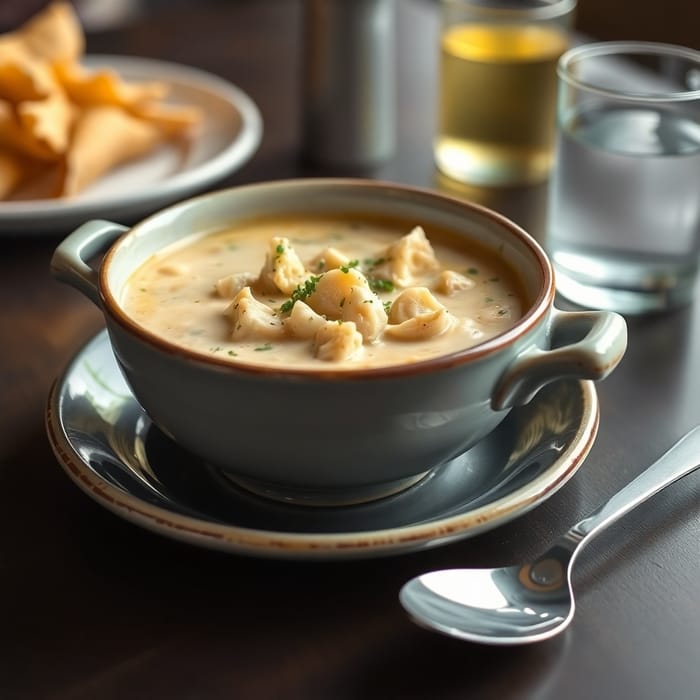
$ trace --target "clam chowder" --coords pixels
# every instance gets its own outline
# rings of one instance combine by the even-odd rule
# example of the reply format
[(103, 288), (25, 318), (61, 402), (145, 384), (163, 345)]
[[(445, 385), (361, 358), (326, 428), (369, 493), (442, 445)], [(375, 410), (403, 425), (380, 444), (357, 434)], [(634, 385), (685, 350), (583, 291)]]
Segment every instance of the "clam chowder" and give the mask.
[(418, 361), (470, 347), (506, 331), (519, 320), (527, 303), (517, 277), (497, 255), (454, 237), (388, 219), (298, 217), (261, 219), (240, 223), (229, 230), (191, 237), (149, 258), (130, 278), (121, 301), (128, 316), (154, 334), (180, 346), (237, 363), (293, 368), (346, 369), (387, 366)]

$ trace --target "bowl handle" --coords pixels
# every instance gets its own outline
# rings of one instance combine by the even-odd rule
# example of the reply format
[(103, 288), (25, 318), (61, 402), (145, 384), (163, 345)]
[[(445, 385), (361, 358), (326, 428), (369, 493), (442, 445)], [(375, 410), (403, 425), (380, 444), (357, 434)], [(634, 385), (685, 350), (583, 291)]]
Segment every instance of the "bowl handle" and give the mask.
[(91, 220), (82, 225), (66, 237), (57, 248), (52, 257), (50, 265), (51, 274), (57, 279), (71, 285), (90, 299), (96, 306), (101, 306), (98, 282), (98, 271), (88, 263), (91, 259), (105, 252), (111, 244), (125, 232), (128, 228), (119, 224), (104, 220)]
[(623, 317), (616, 313), (607, 311), (564, 312), (553, 307), (550, 319), (551, 348), (546, 350), (533, 345), (517, 355), (500, 380), (492, 399), (492, 407), (497, 411), (525, 404), (546, 384), (557, 379), (568, 377), (597, 380), (605, 377), (619, 364), (627, 345), (627, 327)]

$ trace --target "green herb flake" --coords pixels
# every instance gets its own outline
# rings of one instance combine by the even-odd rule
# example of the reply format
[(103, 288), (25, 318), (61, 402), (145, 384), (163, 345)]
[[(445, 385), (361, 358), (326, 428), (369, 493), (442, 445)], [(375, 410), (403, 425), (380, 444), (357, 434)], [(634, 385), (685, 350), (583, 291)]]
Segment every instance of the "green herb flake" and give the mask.
[(348, 273), (351, 268), (356, 268), (359, 264), (359, 260), (354, 259), (354, 260), (349, 261), (346, 265), (340, 266), (340, 270), (344, 273)]
[(479, 274), (479, 272), (478, 268), (472, 267), (471, 267), (466, 270), (466, 274), (474, 276)]
[(283, 254), (285, 251), (285, 249), (283, 245), (282, 244), (278, 244), (276, 248), (276, 253), (279, 255)]
[(392, 281), (385, 279), (378, 278), (380, 279), (371, 279), (369, 283), (372, 290), (376, 292), (390, 292), (394, 290), (394, 285)]
[(363, 263), (370, 271), (375, 268), (378, 267), (389, 260), (389, 258), (383, 257), (376, 258), (368, 258), (364, 259)]
[(389, 314), (391, 309), (392, 303), (391, 301), (387, 301), (383, 304), (385, 312), (387, 315)]
[(287, 313), (291, 311), (296, 301), (301, 301), (305, 299), (315, 291), (317, 283), (322, 277), (313, 275), (303, 283), (297, 286), (290, 295), (290, 299), (285, 302), (281, 305), (280, 310), (283, 313)]
[(272, 343), (268, 342), (261, 346), (259, 346), (254, 348), (254, 351), (258, 352), (262, 352), (272, 350), (273, 348)]
[(232, 357), (237, 357), (238, 355), (238, 353), (233, 350), (229, 350), (227, 354)]

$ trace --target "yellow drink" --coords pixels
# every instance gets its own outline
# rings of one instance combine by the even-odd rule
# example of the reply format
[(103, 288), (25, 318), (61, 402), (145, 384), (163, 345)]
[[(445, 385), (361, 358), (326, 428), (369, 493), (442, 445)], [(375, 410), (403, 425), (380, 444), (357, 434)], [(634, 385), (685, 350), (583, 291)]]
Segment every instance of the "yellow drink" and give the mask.
[(463, 24), (446, 29), (441, 41), (441, 88), (438, 130), (435, 146), (436, 163), (442, 172), (458, 180), (479, 184), (501, 184), (538, 181), (546, 177), (551, 167), (553, 152), (557, 82), (556, 65), (558, 58), (567, 48), (567, 35), (563, 30), (552, 26), (528, 25), (491, 25)]

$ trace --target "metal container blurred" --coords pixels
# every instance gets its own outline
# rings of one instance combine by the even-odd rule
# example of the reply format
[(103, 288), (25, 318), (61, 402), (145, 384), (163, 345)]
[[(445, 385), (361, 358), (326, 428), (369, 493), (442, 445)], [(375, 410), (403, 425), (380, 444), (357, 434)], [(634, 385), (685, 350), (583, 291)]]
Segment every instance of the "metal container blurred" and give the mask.
[(391, 157), (395, 148), (396, 89), (395, 72), (395, 0), (306, 0), (304, 14), (303, 101), (303, 155), (312, 161), (337, 166), (369, 166), (380, 163)]

